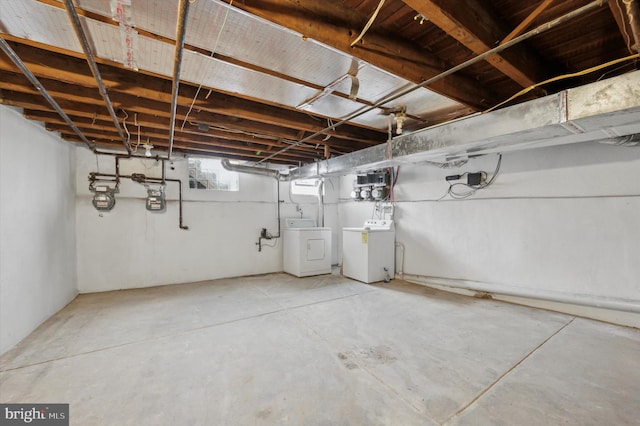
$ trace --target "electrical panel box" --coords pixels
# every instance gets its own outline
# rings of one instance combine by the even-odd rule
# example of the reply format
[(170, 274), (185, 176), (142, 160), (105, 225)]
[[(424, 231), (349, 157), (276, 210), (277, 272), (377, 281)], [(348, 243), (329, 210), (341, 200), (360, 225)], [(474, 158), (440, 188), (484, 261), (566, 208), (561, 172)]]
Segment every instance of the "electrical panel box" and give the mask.
[(370, 173), (357, 175), (356, 178), (356, 186), (385, 186), (389, 184), (389, 174), (386, 170), (384, 171), (378, 171)]
[(383, 200), (388, 196), (390, 187), (390, 173), (389, 169), (384, 169), (382, 170), (378, 170), (364, 174), (358, 174), (354, 183), (354, 188), (351, 194), (352, 199), (356, 201), (379, 201)]

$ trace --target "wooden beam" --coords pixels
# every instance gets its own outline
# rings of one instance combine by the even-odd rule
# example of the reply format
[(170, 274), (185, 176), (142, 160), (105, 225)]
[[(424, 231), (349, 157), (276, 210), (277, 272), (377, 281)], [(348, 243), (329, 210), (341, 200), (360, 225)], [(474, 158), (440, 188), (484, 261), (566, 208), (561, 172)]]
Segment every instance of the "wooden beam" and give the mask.
[[(232, 155), (240, 155), (258, 160), (275, 151), (256, 149), (243, 150), (239, 153), (237, 148), (231, 148), (224, 146), (213, 145), (196, 140), (190, 140), (182, 138), (176, 138), (174, 143), (176, 147), (187, 148), (195, 148), (212, 153), (222, 153)], [(292, 162), (310, 162), (314, 160), (322, 158), (322, 150), (315, 154), (301, 154), (288, 152), (281, 156), (280, 159)], [(81, 129), (85, 136), (91, 140), (101, 140), (118, 141), (118, 135), (113, 132), (92, 131), (91, 129)], [(54, 124), (47, 124), (45, 127), (47, 131), (57, 132), (64, 136), (71, 136), (76, 135), (67, 126)], [(164, 148), (168, 147), (168, 142), (166, 138), (156, 138), (149, 141), (155, 148)]]
[[(220, 158), (227, 158), (235, 160), (252, 161), (256, 161), (260, 159), (255, 156), (251, 156), (218, 152), (213, 152), (208, 149), (197, 146), (183, 146), (173, 147), (177, 153), (194, 155), (198, 156)], [(94, 141), (97, 147), (102, 149), (117, 148), (122, 146), (121, 140), (118, 144), (112, 140), (102, 139), (95, 139)], [(78, 144), (82, 142), (77, 135), (73, 135), (61, 134), (60, 137), (64, 140)], [(287, 165), (298, 165), (298, 161), (289, 161), (275, 158), (269, 161), (272, 163)]]
[[(297, 0), (245, 0), (234, 4), (236, 7), (302, 34), (303, 38), (313, 39), (337, 49), (414, 83), (420, 83), (444, 71), (448, 66), (443, 60), (410, 43), (400, 39), (397, 35), (377, 32), (372, 27), (361, 42), (353, 48), (349, 46), (367, 18), (337, 1)], [(433, 84), (429, 89), (476, 109), (481, 109), (499, 100), (501, 94), (497, 94), (474, 80), (459, 74), (455, 74)]]
[[(249, 122), (245, 120), (201, 111), (197, 113), (197, 122), (205, 123), (215, 128), (231, 127), (234, 131), (230, 132), (220, 131), (217, 136), (227, 139), (238, 140), (232, 136), (239, 131), (251, 135), (271, 135), (275, 134), (278, 140), (298, 140), (297, 132), (266, 124)], [(32, 92), (33, 89), (27, 88), (25, 93), (8, 90), (3, 90), (0, 99), (0, 103), (35, 111), (42, 111), (57, 115), (42, 97)], [(106, 119), (106, 111), (101, 106), (60, 99), (59, 103), (66, 113), (75, 119), (82, 117), (88, 120), (95, 120), (101, 118)], [(130, 111), (127, 122), (130, 129), (137, 117), (138, 123), (147, 123), (151, 126), (164, 128), (168, 130), (168, 121), (161, 116)], [(369, 146), (360, 142), (330, 138), (327, 142), (320, 139), (314, 140), (310, 144), (328, 144), (339, 150), (349, 152)], [(179, 113), (177, 118), (181, 120), (184, 116)], [(279, 147), (285, 147), (285, 143), (279, 143)], [(0, 89), (4, 83), (0, 78)], [(168, 114), (165, 110), (161, 114)]]
[[(637, 0), (628, 0), (628, 4), (623, 0), (610, 0), (608, 4), (612, 14), (617, 24), (626, 46), (631, 53), (636, 53), (640, 52), (640, 22), (634, 22), (640, 20), (640, 14)], [(638, 19), (632, 19), (635, 15)]]
[[(314, 89), (318, 91), (323, 91), (325, 87), (277, 71), (272, 69), (262, 67), (258, 65), (243, 61), (239, 59), (206, 50), (186, 43), (183, 49), (203, 54), (207, 56), (213, 56), (217, 59), (237, 66), (264, 74), (276, 77), (283, 80)], [(90, 19), (98, 21), (108, 25), (118, 26), (118, 23), (111, 18), (89, 11), (76, 7), (76, 12), (80, 15)], [(173, 45), (175, 44), (175, 40), (140, 28), (135, 28), (139, 35)], [(64, 10), (64, 6), (58, 0), (37, 0), (43, 3)], [(342, 93), (338, 91), (333, 91), (332, 95), (346, 99), (350, 99), (349, 93)], [(94, 58), (99, 62), (119, 67), (122, 67), (119, 63), (111, 61), (106, 61), (99, 58)], [(357, 101), (367, 106), (373, 105), (371, 101), (358, 98)], [(81, 54), (77, 57), (82, 58)]]
[[(481, 54), (493, 48), (503, 39), (506, 34), (501, 23), (479, 2), (475, 0), (403, 0), (406, 4), (425, 17), (435, 25), (476, 54)], [(486, 61), (523, 87), (527, 87), (546, 78), (546, 73), (540, 62), (533, 53), (528, 51), (522, 46), (515, 46), (506, 51), (486, 57)]]
[[(223, 147), (226, 141), (232, 141), (241, 144), (250, 144), (257, 147), (263, 147), (268, 150), (271, 146), (279, 149), (288, 146), (280, 140), (260, 138), (246, 135), (242, 133), (230, 133), (209, 129), (205, 131), (198, 130), (191, 125), (182, 130), (178, 130), (177, 134), (192, 135), (197, 138), (202, 137), (214, 138)], [(114, 126), (108, 121), (109, 116), (103, 115), (92, 117), (82, 117), (75, 115), (70, 115), (71, 120), (78, 125), (89, 126), (99, 130), (112, 131)], [(141, 138), (144, 142), (149, 131), (156, 131), (165, 130), (164, 137), (168, 137), (168, 128), (165, 122), (159, 125), (152, 115), (141, 115), (135, 117), (136, 121), (141, 128)], [(65, 121), (56, 113), (28, 109), (23, 111), (23, 116), (29, 119), (48, 123), (65, 124)], [(137, 139), (138, 129), (131, 121), (128, 124), (132, 142), (136, 143)], [(302, 145), (295, 148), (303, 151), (316, 152), (317, 149)], [(153, 137), (160, 137), (159, 133)]]
[[(232, 141), (221, 139), (204, 134), (191, 134), (183, 132), (176, 132), (175, 139), (185, 142), (198, 143), (215, 147), (234, 149), (240, 151), (252, 151), (275, 152), (283, 147), (276, 145), (265, 145), (254, 142), (250, 143), (241, 141)], [(74, 122), (81, 131), (93, 134), (97, 132), (106, 135), (114, 136), (114, 131), (113, 127), (108, 121), (100, 120), (95, 121), (84, 118), (74, 117)], [(70, 132), (69, 128), (62, 119), (50, 118), (43, 118), (41, 114), (25, 113), (26, 118), (39, 120), (45, 122), (48, 129), (66, 133)], [(141, 135), (140, 144), (144, 144), (149, 139), (164, 141), (168, 140), (168, 132), (163, 129), (158, 129), (146, 127), (141, 127), (140, 130)], [(301, 146), (286, 152), (293, 157), (319, 157), (322, 153), (322, 149), (317, 149)], [(136, 137), (137, 133), (137, 129), (131, 129), (131, 137), (132, 147), (137, 145)]]
[[(205, 92), (194, 103), (194, 110), (202, 110), (295, 129), (303, 129), (310, 132), (316, 132), (326, 128), (322, 123), (307, 114), (270, 105), (262, 104), (213, 91), (209, 99), (203, 99)], [(89, 88), (97, 88), (95, 80), (89, 71), (85, 61), (19, 44), (13, 43), (12, 47), (27, 66), (38, 78), (46, 78)], [(140, 99), (153, 100), (170, 104), (171, 100), (171, 81), (101, 64), (100, 68), (103, 80), (110, 93), (128, 94)], [(373, 144), (384, 142), (386, 131), (345, 124), (330, 134), (334, 137), (351, 140), (367, 141)], [(198, 88), (182, 83), (178, 99), (180, 105), (190, 105)], [(0, 55), (0, 70), (15, 72), (19, 72), (13, 63), (4, 55)]]
[(554, 0), (543, 0), (537, 8), (533, 11), (513, 30), (505, 37), (504, 37), (500, 43), (501, 45), (506, 43), (514, 38), (518, 36), (541, 14)]
[[(297, 133), (295, 129), (286, 129), (270, 123), (254, 122), (230, 115), (213, 113), (207, 108), (196, 112), (192, 112), (190, 116), (193, 122), (208, 124), (218, 127), (227, 127), (239, 131), (292, 140), (296, 140)], [(107, 110), (97, 91), (80, 86), (75, 86), (41, 77), (40, 80), (52, 96), (60, 102), (65, 101), (80, 103), (91, 105), (90, 109), (94, 115), (101, 115)], [(134, 120), (134, 113), (152, 115), (156, 117), (157, 124), (169, 128), (169, 122), (162, 123), (161, 117), (166, 119), (170, 118), (169, 104), (114, 91), (111, 96), (114, 106), (120, 108), (130, 116), (130, 120)], [(22, 75), (0, 71), (0, 89), (38, 95), (39, 93)], [(361, 148), (378, 143), (367, 140), (331, 138), (324, 142), (324, 135), (314, 140), (313, 143), (319, 143), (328, 144), (343, 148)], [(179, 106), (177, 127), (181, 127), (182, 120), (186, 117), (187, 107)], [(75, 105), (75, 111), (82, 107)]]

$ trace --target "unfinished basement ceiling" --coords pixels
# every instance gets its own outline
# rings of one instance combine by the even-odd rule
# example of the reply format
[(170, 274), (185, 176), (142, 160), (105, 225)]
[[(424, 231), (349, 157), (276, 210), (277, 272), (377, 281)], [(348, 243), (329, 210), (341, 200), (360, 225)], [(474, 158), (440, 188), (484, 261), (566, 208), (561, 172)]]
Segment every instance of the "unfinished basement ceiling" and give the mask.
[[(638, 53), (638, 31), (632, 25), (639, 1), (612, 0), (566, 22), (436, 82), (385, 103), (405, 90), (527, 31), (593, 2), (581, 0), (502, 1), (490, 2), (468, 1), (368, 0), (246, 0), (239, 2), (197, 0), (188, 2), (172, 147), (174, 153), (206, 155), (258, 162), (268, 157), (270, 162), (299, 165), (377, 145), (387, 140), (390, 122), (396, 131), (395, 116), (406, 114), (405, 130), (417, 130), (492, 107), (523, 89), (554, 76), (577, 72)], [(142, 144), (153, 144), (155, 153), (166, 156), (171, 140), (172, 82), (176, 61), (176, 34), (182, 1), (150, 0), (76, 0), (74, 4), (127, 143), (143, 154)], [(2, 36), (89, 141), (102, 148), (123, 148), (123, 141), (107, 109), (63, 1), (49, 0), (3, 0), (0, 4), (0, 29)], [(1, 103), (23, 108), (26, 118), (41, 121), (73, 143), (82, 141), (4, 53), (0, 57)], [(513, 104), (638, 69), (638, 57), (581, 76), (559, 80), (514, 99)], [(290, 146), (346, 118), (348, 122), (294, 147)], [(351, 46), (379, 6), (379, 12), (360, 41)]]

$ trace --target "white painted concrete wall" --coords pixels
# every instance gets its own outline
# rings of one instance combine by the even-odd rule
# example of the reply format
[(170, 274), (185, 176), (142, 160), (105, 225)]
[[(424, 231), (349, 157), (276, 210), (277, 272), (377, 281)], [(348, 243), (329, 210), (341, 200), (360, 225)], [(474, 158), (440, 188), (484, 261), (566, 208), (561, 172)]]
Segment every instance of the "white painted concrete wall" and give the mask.
[(0, 105), (0, 353), (4, 352), (25, 337), (40, 324), (71, 301), (77, 293), (75, 235), (75, 148), (35, 123), (23, 119), (20, 111)]
[[(276, 180), (269, 178), (240, 173), (240, 192), (191, 190), (187, 184), (186, 159), (176, 158), (173, 171), (167, 167), (167, 177), (183, 179), (184, 223), (190, 230), (181, 230), (178, 226), (177, 184), (169, 183), (167, 188), (168, 204), (166, 213), (151, 213), (146, 211), (144, 201), (146, 191), (142, 185), (124, 179), (113, 212), (99, 213), (91, 204), (92, 194), (88, 189), (87, 174), (96, 170), (98, 160), (101, 173), (114, 173), (113, 157), (102, 156), (96, 161), (96, 156), (85, 150), (79, 150), (77, 173), (77, 220), (78, 282), (81, 293), (172, 284), (282, 271), (282, 240), (266, 241), (261, 253), (256, 245), (261, 228), (267, 228), (271, 234), (277, 234)], [(300, 217), (295, 205), (300, 205), (305, 217), (318, 218), (316, 197), (295, 195), (291, 199), (287, 183), (281, 183), (281, 218)], [(122, 160), (121, 173), (144, 173), (148, 176), (161, 176), (161, 170), (154, 160)], [(327, 196), (326, 224), (334, 224), (337, 233), (337, 190)]]
[[(487, 283), (511, 289), (601, 300), (605, 298), (640, 303), (640, 149), (610, 146), (594, 143), (517, 152), (504, 155), (501, 172), (494, 184), (467, 200), (440, 199), (448, 187), (444, 176), (469, 171), (493, 171), (496, 161), (495, 155), (472, 160), (463, 168), (446, 170), (423, 165), (401, 167), (395, 194), (397, 202), (396, 212), (397, 240), (405, 245), (404, 272), (411, 275)], [(340, 226), (359, 226), (372, 213), (372, 203), (358, 203), (347, 200), (353, 176), (341, 179)]]

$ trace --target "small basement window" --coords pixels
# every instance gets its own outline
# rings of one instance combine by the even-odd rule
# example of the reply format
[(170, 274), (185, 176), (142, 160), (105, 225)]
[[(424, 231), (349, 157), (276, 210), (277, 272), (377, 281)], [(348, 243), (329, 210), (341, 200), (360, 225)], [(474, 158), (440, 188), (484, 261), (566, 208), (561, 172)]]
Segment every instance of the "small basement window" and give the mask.
[(239, 191), (239, 178), (238, 173), (224, 169), (219, 159), (190, 157), (188, 159), (189, 188), (196, 189), (200, 189), (226, 191)]
[(321, 180), (317, 179), (301, 179), (292, 181), (291, 186), (291, 193), (297, 195), (314, 195), (314, 196), (318, 194), (318, 186)]

